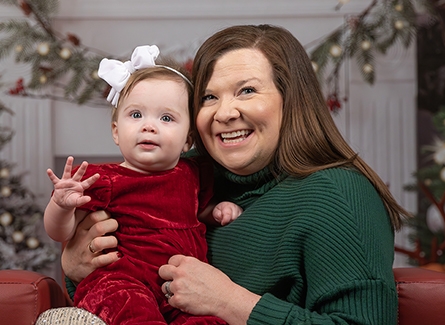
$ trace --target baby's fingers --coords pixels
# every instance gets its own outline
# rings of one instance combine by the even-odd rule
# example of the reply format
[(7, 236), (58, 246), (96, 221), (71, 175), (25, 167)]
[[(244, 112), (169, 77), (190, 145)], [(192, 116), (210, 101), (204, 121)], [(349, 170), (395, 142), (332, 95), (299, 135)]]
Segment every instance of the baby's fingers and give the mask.
[(88, 178), (81, 182), (83, 189), (87, 189), (99, 179), (100, 175), (97, 173), (92, 176)]
[(51, 169), (47, 169), (47, 174), (53, 184), (55, 184), (60, 181), (60, 180)]
[(66, 179), (71, 178), (71, 174), (74, 158), (71, 156), (69, 156), (66, 161), (66, 162), (63, 173), (62, 178), (62, 179)]
[(75, 173), (72, 178), (76, 181), (80, 181), (81, 179), (84, 175), (88, 166), (88, 163), (85, 161), (83, 161)]

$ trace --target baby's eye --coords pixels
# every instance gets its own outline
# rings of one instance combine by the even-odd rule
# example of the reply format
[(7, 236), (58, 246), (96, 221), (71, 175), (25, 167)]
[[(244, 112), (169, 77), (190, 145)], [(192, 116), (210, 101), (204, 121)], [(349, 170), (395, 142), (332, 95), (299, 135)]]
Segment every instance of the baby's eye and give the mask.
[(162, 116), (161, 119), (161, 121), (166, 122), (171, 122), (172, 120), (172, 118), (171, 117), (166, 115), (167, 116)]
[(143, 117), (141, 116), (143, 115), (139, 112), (133, 112), (129, 115), (132, 117), (136, 119)]

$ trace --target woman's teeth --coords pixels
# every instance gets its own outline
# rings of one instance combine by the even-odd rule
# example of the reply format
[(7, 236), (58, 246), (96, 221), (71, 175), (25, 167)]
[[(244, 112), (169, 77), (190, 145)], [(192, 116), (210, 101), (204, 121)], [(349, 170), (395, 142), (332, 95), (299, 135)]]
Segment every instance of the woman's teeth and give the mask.
[(250, 133), (250, 131), (246, 130), (240, 130), (242, 131), (237, 131), (226, 133), (221, 133), (221, 138), (224, 143), (237, 143), (243, 141)]

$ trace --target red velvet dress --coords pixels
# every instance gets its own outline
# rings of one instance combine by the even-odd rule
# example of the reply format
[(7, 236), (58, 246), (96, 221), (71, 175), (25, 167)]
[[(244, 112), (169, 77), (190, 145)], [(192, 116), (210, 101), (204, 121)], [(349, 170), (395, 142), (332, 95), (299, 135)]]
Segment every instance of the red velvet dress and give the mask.
[(97, 269), (78, 285), (74, 299), (75, 306), (86, 309), (103, 319), (108, 325), (143, 324), (225, 324), (221, 319), (211, 316), (201, 317), (189, 315), (170, 306), (161, 290), (162, 280), (158, 274), (159, 267), (167, 262), (172, 255), (181, 254), (195, 257), (206, 262), (207, 245), (205, 239), (205, 226), (197, 220), (197, 213), (207, 204), (211, 197), (213, 172), (201, 164), (199, 168), (196, 161), (181, 159), (174, 169), (147, 175), (123, 167), (117, 164), (89, 165), (85, 178), (97, 173), (101, 175), (100, 179), (84, 193), (93, 199), (81, 208), (89, 211), (106, 210), (118, 221), (119, 227), (115, 234), (119, 242), (118, 249), (122, 256), (120, 260), (106, 267)]

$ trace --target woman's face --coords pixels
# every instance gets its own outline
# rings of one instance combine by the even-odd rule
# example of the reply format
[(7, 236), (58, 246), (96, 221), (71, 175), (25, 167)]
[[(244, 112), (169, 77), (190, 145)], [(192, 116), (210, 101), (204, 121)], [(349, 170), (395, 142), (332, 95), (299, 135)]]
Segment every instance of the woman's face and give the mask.
[(283, 100), (273, 81), (272, 67), (264, 55), (259, 50), (251, 49), (241, 49), (228, 52), (216, 61), (213, 73), (205, 90), (201, 108), (196, 121), (198, 130), (204, 145), (211, 156), (220, 164), (232, 172), (239, 175), (249, 175), (262, 169), (270, 163), (278, 144), (282, 115)]

